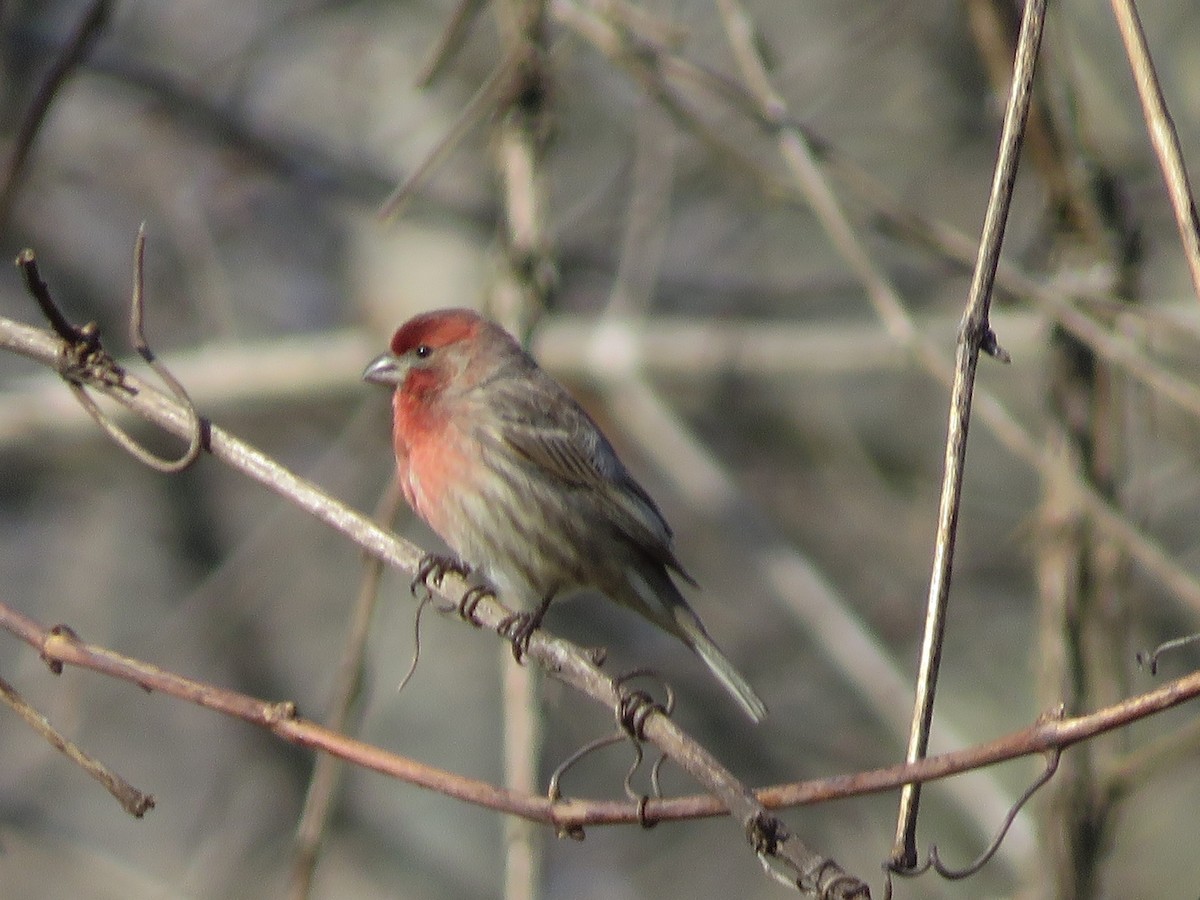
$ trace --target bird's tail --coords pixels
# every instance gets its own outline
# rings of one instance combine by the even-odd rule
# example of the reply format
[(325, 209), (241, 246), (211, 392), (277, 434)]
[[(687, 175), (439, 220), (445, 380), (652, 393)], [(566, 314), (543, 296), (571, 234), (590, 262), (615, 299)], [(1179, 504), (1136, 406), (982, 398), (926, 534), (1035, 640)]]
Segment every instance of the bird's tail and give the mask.
[(680, 633), (684, 640), (700, 657), (712, 673), (755, 723), (761, 722), (767, 715), (767, 708), (749, 684), (711, 639), (696, 614), (685, 603), (673, 607), (672, 612)]
[(631, 590), (619, 590), (609, 593), (613, 598), (631, 607), (669, 632), (674, 634), (695, 651), (712, 673), (752, 720), (757, 723), (767, 716), (767, 708), (745, 679), (714, 643), (697, 615), (684, 598), (664, 566), (629, 567), (625, 571), (626, 583)]

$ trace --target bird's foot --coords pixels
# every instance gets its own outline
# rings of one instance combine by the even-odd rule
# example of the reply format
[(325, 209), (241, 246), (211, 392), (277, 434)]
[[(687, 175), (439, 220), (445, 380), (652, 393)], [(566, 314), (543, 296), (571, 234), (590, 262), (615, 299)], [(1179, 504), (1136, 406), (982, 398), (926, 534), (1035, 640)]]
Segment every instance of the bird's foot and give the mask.
[(452, 572), (464, 578), (468, 576), (472, 571), (470, 566), (457, 557), (434, 554), (426, 554), (419, 562), (413, 579), (410, 585), (410, 589), (414, 597), (418, 596), (423, 590), (427, 595), (430, 590), (430, 586), (439, 587), (446, 573)]
[(526, 654), (533, 631), (539, 627), (540, 619), (535, 619), (535, 614), (528, 612), (517, 612), (504, 617), (497, 626), (496, 631), (510, 640), (514, 658), (518, 663), (522, 662)]
[(496, 628), (497, 632), (511, 640), (514, 657), (518, 663), (522, 662), (527, 652), (532, 633), (539, 628), (550, 603), (550, 598), (546, 598), (533, 612), (516, 612), (505, 617)]
[(482, 623), (475, 617), (475, 609), (480, 601), (485, 597), (495, 598), (495, 592), (491, 587), (485, 584), (477, 584), (467, 589), (455, 608), (461, 618), (478, 628), (482, 627)]

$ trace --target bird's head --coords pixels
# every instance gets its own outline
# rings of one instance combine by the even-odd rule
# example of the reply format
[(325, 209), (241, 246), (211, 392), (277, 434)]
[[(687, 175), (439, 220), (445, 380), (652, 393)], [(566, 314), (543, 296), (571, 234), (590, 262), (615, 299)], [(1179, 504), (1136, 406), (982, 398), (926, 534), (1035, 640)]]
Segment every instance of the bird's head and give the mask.
[(449, 385), (468, 389), (486, 378), (513, 353), (520, 355), (521, 351), (513, 338), (501, 328), (473, 311), (465, 309), (446, 309), (421, 314), (409, 320), (396, 331), (391, 341), (390, 350), (371, 361), (362, 374), (363, 381), (395, 388), (398, 392), (414, 397), (426, 397), (440, 393)]

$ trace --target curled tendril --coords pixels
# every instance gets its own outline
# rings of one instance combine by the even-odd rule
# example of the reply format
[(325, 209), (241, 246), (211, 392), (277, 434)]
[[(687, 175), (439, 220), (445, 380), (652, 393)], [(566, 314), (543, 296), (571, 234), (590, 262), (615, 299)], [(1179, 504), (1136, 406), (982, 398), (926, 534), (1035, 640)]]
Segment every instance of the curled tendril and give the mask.
[(185, 470), (195, 462), (206, 441), (208, 423), (199, 416), (185, 388), (155, 356), (144, 336), (143, 323), (144, 318), (143, 285), (145, 229), (144, 223), (139, 229), (134, 252), (134, 284), (131, 298), (130, 339), (134, 348), (148, 364), (182, 408), (188, 420), (189, 443), (183, 454), (175, 459), (162, 458), (143, 447), (103, 412), (87, 391), (87, 385), (136, 392), (126, 381), (126, 372), (101, 345), (99, 329), (95, 322), (76, 327), (62, 313), (39, 272), (33, 250), (25, 249), (16, 259), (24, 275), (27, 287), (55, 332), (64, 342), (58, 366), (59, 374), (66, 380), (76, 399), (98, 426), (123, 449), (144, 464), (161, 472), (172, 474)]
[(842, 870), (834, 861), (826, 858), (819, 859), (805, 869), (784, 868), (778, 853), (780, 846), (791, 837), (781, 820), (762, 810), (745, 821), (746, 834), (765, 873), (774, 880), (794, 890), (798, 888), (807, 895), (815, 895), (821, 900), (857, 898), (869, 898), (869, 888), (864, 882)]
[[(547, 796), (552, 805), (562, 799), (561, 781), (567, 772), (588, 755), (606, 747), (620, 742), (626, 738), (624, 733), (616, 732), (592, 740), (568, 756), (552, 773), (547, 790)], [(567, 837), (577, 840), (583, 840), (585, 835), (582, 826), (575, 824), (566, 825), (555, 821), (556, 832), (559, 837)]]
[[(653, 670), (637, 669), (613, 679), (621, 694), (615, 712), (618, 727), (616, 731), (592, 740), (568, 756), (552, 773), (546, 793), (552, 804), (562, 799), (561, 782), (566, 773), (588, 755), (615, 744), (628, 741), (633, 749), (633, 759), (623, 780), (623, 787), (627, 797), (636, 802), (638, 823), (648, 829), (657, 824), (646, 812), (650, 800), (662, 798), (660, 775), (666, 756), (660, 755), (650, 769), (650, 794), (636, 791), (633, 786), (633, 780), (644, 759), (642, 729), (648, 716), (655, 711), (668, 715), (674, 710), (675, 696), (670, 686), (661, 680)], [(644, 691), (624, 691), (624, 683), (639, 677), (657, 678), (666, 695), (665, 703), (660, 704)], [(563, 825), (559, 823), (558, 834), (582, 840), (584, 831), (579, 825)]]
[(940, 858), (936, 845), (931, 845), (927, 860), (918, 866), (902, 868), (894, 861), (885, 862), (883, 866), (886, 878), (884, 900), (890, 900), (892, 893), (893, 875), (908, 878), (919, 876), (932, 869), (945, 880), (961, 880), (975, 875), (992, 859), (1023, 806), (1050, 780), (1057, 770), (1061, 754), (1061, 748), (1052, 748), (1046, 752), (1046, 761), (1043, 770), (1009, 809), (990, 844), (975, 860), (963, 868), (955, 869), (946, 866)]
[(397, 693), (402, 692), (406, 687), (414, 675), (419, 663), (421, 647), (421, 617), (424, 610), (433, 600), (433, 594), (427, 591), (419, 601), (413, 620), (414, 637), (413, 654), (407, 671), (397, 686)]
[[(659, 712), (668, 716), (672, 714), (675, 704), (675, 694), (670, 685), (662, 679), (657, 672), (651, 669), (640, 668), (618, 676), (613, 680), (620, 694), (616, 712), (617, 725), (632, 739), (639, 742), (645, 740), (643, 730), (646, 721), (652, 713)], [(636, 678), (650, 678), (656, 680), (666, 695), (665, 703), (658, 703), (646, 692), (641, 690), (625, 691), (626, 684)]]

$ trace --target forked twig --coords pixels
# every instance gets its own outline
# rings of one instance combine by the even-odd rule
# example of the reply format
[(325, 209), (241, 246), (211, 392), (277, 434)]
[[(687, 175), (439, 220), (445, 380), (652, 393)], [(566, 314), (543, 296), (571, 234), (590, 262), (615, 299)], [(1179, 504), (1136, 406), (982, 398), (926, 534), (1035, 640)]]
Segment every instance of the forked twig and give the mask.
[(115, 388), (132, 393), (137, 392), (126, 379), (126, 372), (101, 345), (99, 328), (93, 321), (82, 326), (74, 326), (61, 311), (40, 274), (34, 252), (30, 249), (22, 250), (15, 261), (25, 279), (27, 288), (63, 343), (59, 353), (57, 369), (72, 391), (76, 399), (97, 425), (123, 449), (147, 466), (169, 475), (180, 472), (193, 465), (205, 443), (208, 425), (197, 413), (185, 388), (156, 357), (145, 339), (143, 327), (144, 314), (143, 285), (145, 230), (144, 223), (139, 229), (134, 255), (134, 283), (131, 296), (130, 337), (132, 345), (163, 382), (184, 411), (189, 421), (187, 450), (175, 460), (161, 457), (147, 450), (103, 412), (88, 392), (88, 385)]

